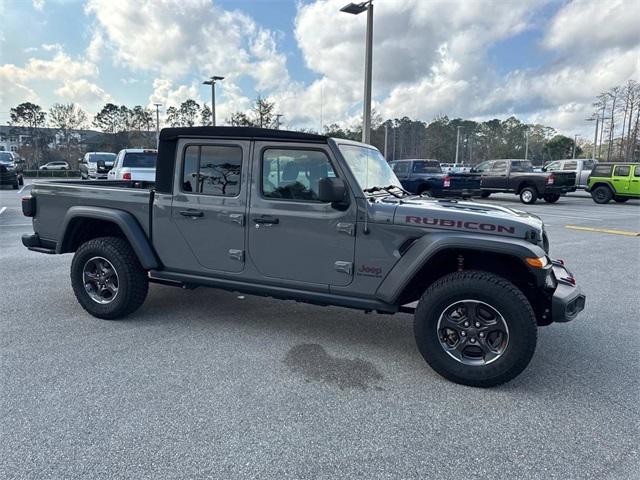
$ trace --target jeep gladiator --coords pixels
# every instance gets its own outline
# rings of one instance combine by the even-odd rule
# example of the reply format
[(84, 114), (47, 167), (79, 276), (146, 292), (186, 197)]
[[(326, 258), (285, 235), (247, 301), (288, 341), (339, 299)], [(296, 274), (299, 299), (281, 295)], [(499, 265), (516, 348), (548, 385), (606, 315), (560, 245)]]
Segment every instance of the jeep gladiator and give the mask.
[(120, 319), (137, 310), (145, 300), (150, 282), (187, 288), (206, 286), (321, 305), (333, 305), (388, 314), (402, 312), (414, 314), (414, 333), (419, 351), (434, 370), (450, 380), (467, 385), (485, 387), (501, 384), (517, 376), (528, 365), (536, 346), (538, 326), (572, 320), (584, 308), (585, 298), (562, 262), (551, 260), (543, 221), (523, 211), (471, 202), (429, 199), (405, 192), (383, 156), (374, 147), (356, 142), (303, 133), (238, 127), (167, 128), (161, 131), (155, 182), (59, 180), (35, 183), (30, 196), (22, 199), (23, 214), (32, 218), (34, 233), (23, 235), (23, 244), (31, 250), (54, 254), (73, 253), (70, 282), (79, 303), (89, 314), (102, 319)]

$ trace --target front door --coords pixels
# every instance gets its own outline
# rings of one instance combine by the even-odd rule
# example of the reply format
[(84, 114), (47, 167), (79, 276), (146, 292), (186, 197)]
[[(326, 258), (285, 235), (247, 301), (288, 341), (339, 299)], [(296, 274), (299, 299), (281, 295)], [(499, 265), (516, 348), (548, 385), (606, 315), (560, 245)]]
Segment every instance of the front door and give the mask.
[(207, 271), (240, 272), (244, 270), (245, 254), (245, 235), (247, 196), (247, 171), (250, 142), (246, 141), (216, 140), (190, 140), (179, 144), (176, 167), (177, 174), (180, 181), (174, 195), (171, 217), (200, 266), (199, 271), (206, 274)]
[(629, 194), (636, 196), (640, 196), (640, 165), (637, 165), (632, 168), (634, 168), (634, 172), (631, 178), (630, 183)]
[(356, 216), (355, 201), (343, 206), (318, 201), (318, 183), (323, 178), (342, 175), (337, 169), (330, 150), (324, 144), (310, 149), (307, 145), (273, 142), (256, 142), (254, 149), (253, 176), (248, 226), (249, 256), (258, 272), (263, 276), (284, 281), (325, 287), (329, 285), (342, 286), (347, 285), (352, 281), (355, 244)]

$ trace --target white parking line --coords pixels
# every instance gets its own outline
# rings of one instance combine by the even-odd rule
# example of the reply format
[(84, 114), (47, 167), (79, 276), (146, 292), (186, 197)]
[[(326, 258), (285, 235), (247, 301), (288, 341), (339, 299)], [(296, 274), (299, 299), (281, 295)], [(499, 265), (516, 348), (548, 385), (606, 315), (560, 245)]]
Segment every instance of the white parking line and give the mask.
[(21, 192), (26, 188), (32, 186), (30, 185), (23, 185), (23, 187), (19, 190), (18, 190), (17, 194), (23, 193)]
[(583, 219), (588, 220), (603, 221), (602, 219), (594, 217), (579, 216), (562, 214), (555, 214), (544, 212), (531, 212), (544, 218), (544, 216), (551, 216), (563, 218), (572, 218)]
[(0, 216), (7, 208), (8, 207), (3, 207), (1, 208), (0, 209)]

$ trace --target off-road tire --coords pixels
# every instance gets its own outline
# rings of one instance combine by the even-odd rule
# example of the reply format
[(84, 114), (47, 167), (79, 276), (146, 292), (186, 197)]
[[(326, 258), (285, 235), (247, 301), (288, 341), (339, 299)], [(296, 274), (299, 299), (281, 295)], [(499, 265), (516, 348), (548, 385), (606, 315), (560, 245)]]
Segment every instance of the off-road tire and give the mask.
[(614, 197), (609, 187), (601, 185), (592, 190), (591, 195), (595, 203), (600, 204), (607, 204)]
[[(100, 237), (88, 241), (80, 246), (75, 253), (71, 267), (71, 281), (75, 296), (82, 307), (89, 313), (98, 318), (112, 320), (120, 319), (132, 313), (142, 305), (147, 295), (148, 289), (148, 278), (137, 257), (127, 240), (117, 237)], [(83, 270), (87, 261), (94, 257), (102, 257), (112, 264), (118, 276), (118, 293), (111, 302), (106, 304), (100, 304), (93, 300), (84, 287)]]
[(544, 194), (543, 197), (544, 201), (548, 203), (554, 203), (558, 201), (560, 199), (560, 195), (558, 194)]
[[(537, 338), (537, 326), (534, 312), (528, 300), (516, 286), (504, 278), (488, 272), (470, 270), (448, 274), (435, 282), (422, 295), (414, 317), (414, 333), (418, 349), (426, 361), (437, 373), (454, 382), (472, 387), (492, 387), (510, 381), (522, 372), (530, 362), (535, 350)], [(437, 327), (440, 316), (449, 306), (460, 300), (476, 300), (490, 305), (501, 313), (509, 329), (509, 341), (503, 354), (493, 362), (483, 365), (467, 365), (451, 357), (440, 343), (439, 333)]]
[(538, 198), (538, 194), (535, 188), (530, 186), (526, 186), (520, 190), (519, 195), (520, 201), (524, 204), (534, 204)]
[(491, 192), (481, 192), (480, 197), (483, 198), (489, 198), (491, 194)]
[(624, 203), (628, 201), (630, 199), (627, 197), (614, 197), (614, 201), (617, 203)]

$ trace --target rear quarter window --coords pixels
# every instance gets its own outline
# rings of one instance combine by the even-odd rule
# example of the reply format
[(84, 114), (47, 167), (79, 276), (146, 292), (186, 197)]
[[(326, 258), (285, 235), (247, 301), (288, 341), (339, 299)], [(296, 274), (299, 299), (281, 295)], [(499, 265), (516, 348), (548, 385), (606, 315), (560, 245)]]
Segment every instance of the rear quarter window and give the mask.
[(616, 166), (614, 172), (614, 176), (626, 177), (630, 175), (631, 167), (629, 166)]

